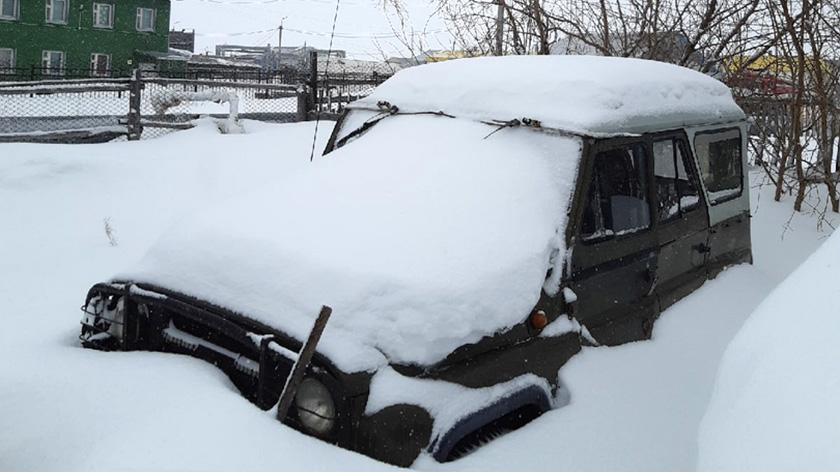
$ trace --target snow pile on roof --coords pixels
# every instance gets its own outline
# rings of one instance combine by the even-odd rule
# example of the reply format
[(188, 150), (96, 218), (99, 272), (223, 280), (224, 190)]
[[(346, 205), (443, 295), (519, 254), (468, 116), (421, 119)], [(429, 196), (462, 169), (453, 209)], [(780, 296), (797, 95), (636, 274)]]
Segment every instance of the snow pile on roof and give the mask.
[(498, 128), (470, 121), (430, 116), (391, 116), (382, 121), (358, 139), (299, 172), (199, 214), (168, 231), (138, 265), (118, 278), (159, 285), (213, 302), (279, 328), (298, 339), (305, 339), (322, 304), (330, 305), (334, 311), (318, 349), (346, 371), (374, 370), (389, 360), (401, 363), (430, 364), (443, 359), (451, 350), (523, 321), (537, 301), (553, 253), (564, 254), (565, 217), (577, 171), (580, 140), (522, 128)]
[(836, 470), (840, 461), (840, 371), (837, 364), (840, 357), (840, 311), (830, 299), (837, 292), (837, 282), (840, 278), (840, 234), (835, 234), (765, 300), (750, 317), (728, 347), (721, 364), (714, 393), (700, 429), (698, 472), (751, 471)]
[(441, 111), (458, 116), (486, 120), (505, 120), (528, 118), (541, 121), (543, 125), (586, 134), (593, 134), (642, 131), (650, 127), (678, 126), (684, 123), (703, 123), (744, 119), (745, 115), (732, 99), (730, 90), (722, 83), (696, 71), (665, 63), (636, 59), (587, 56), (510, 56), (462, 59), (404, 69), (378, 87), (372, 95), (355, 103), (357, 107), (371, 107), (381, 100), (387, 101), (405, 111)]

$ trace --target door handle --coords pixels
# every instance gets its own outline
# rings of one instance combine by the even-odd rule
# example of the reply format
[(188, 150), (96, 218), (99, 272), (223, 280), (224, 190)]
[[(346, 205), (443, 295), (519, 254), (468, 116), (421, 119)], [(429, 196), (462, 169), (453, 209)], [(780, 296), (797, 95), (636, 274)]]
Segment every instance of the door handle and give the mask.
[(692, 249), (700, 253), (709, 253), (711, 252), (711, 248), (704, 243), (699, 243), (701, 244), (694, 245), (693, 244)]
[(651, 268), (648, 268), (645, 273), (645, 280), (651, 284), (646, 296), (651, 296), (654, 292), (657, 287), (658, 283), (658, 275), (655, 269)]

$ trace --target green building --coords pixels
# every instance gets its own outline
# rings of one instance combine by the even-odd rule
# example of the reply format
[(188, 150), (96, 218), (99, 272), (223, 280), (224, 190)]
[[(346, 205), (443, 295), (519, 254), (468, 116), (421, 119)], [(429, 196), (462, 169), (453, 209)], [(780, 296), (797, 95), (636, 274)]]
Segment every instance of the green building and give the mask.
[(0, 82), (3, 75), (34, 76), (41, 78), (45, 76), (87, 77), (127, 75), (134, 67), (167, 71), (184, 67), (168, 57), (168, 36), (170, 12), (170, 0), (0, 0)]

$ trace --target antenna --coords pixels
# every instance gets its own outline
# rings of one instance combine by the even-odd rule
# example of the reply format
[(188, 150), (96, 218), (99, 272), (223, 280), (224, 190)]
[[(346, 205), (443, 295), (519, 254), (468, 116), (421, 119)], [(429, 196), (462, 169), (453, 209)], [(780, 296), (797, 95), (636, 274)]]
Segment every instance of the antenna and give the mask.
[[(329, 65), (332, 52), (333, 42), (339, 9), (340, 4), (340, 0), (336, 0), (336, 5), (332, 27), (327, 55), (327, 59), (325, 65), (325, 71), (324, 78), (325, 82), (328, 82), (329, 74)], [(313, 161), (320, 120), (320, 109), (316, 115), (316, 121), (310, 157), (310, 162)], [(316, 96), (316, 106), (320, 108), (319, 100)], [(317, 59), (317, 53), (316, 56), (316, 62), (315, 67), (316, 73), (318, 68)]]

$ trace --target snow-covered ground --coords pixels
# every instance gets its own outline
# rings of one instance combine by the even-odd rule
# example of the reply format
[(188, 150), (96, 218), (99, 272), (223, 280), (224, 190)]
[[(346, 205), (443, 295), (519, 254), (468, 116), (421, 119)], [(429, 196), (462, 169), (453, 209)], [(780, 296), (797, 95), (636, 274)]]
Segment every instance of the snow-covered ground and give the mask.
[[(247, 122), (245, 135), (220, 135), (208, 120), (197, 128), (149, 141), (70, 146), (15, 144), (0, 145), (0, 389), (0, 471), (159, 470), (229, 471), (250, 470), (377, 470), (391, 467), (312, 439), (282, 425), (243, 399), (222, 373), (205, 362), (187, 357), (144, 352), (106, 353), (81, 349), (77, 340), (81, 303), (90, 284), (106, 279), (137, 261), (165, 230), (190, 212), (308, 165), (314, 124), (272, 125)], [(572, 395), (569, 406), (546, 414), (524, 428), (496, 440), (451, 465), (419, 462), (416, 468), (466, 470), (681, 471), (695, 470), (698, 426), (709, 402), (720, 356), (747, 316), (776, 285), (820, 245), (828, 233), (817, 231), (815, 217), (791, 214), (791, 202), (774, 203), (770, 187), (753, 188), (753, 241), (755, 265), (734, 267), (664, 313), (654, 329), (654, 340), (612, 348), (587, 348), (560, 372)], [(317, 149), (321, 150), (331, 126), (321, 122)], [(116, 245), (110, 246), (104, 221), (115, 231)], [(272, 217), (272, 205), (266, 204), (266, 218)]]
[(840, 264), (840, 233), (834, 235), (767, 297), (745, 323), (724, 354), (711, 401), (700, 430), (698, 472), (794, 470), (824, 471), (837, 470), (840, 459), (840, 404), (837, 399), (840, 388), (840, 370), (836, 364), (840, 353), (836, 339), (840, 331), (840, 312), (832, 298), (836, 294)]

